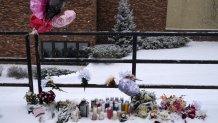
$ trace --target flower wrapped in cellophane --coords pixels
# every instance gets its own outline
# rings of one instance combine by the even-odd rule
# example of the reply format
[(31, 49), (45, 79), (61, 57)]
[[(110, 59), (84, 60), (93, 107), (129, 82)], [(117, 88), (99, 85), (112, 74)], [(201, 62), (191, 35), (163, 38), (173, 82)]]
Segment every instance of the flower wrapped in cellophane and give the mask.
[(79, 72), (79, 74), (78, 78), (81, 79), (82, 83), (81, 84), (84, 88), (84, 92), (85, 90), (85, 89), (88, 85), (88, 81), (91, 79), (90, 74), (90, 73), (87, 69), (83, 69), (85, 70)]
[(66, 91), (64, 91), (59, 87), (55, 84), (53, 80), (49, 78), (48, 80), (42, 80), (41, 84), (42, 88), (47, 87), (52, 87), (50, 88), (54, 89), (65, 92)]
[(32, 92), (26, 92), (25, 96), (26, 100), (27, 103), (30, 104), (37, 104), (38, 102), (38, 100), (37, 95)]

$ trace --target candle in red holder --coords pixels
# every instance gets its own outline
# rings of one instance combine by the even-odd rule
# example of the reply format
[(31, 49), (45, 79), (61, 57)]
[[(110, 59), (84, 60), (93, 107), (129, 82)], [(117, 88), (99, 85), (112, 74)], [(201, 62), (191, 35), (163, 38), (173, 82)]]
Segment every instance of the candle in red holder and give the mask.
[(98, 100), (98, 102), (96, 102), (96, 106), (99, 107), (101, 106), (101, 104)]
[(110, 107), (108, 108), (107, 109), (107, 115), (108, 119), (111, 119), (113, 114), (112, 108)]

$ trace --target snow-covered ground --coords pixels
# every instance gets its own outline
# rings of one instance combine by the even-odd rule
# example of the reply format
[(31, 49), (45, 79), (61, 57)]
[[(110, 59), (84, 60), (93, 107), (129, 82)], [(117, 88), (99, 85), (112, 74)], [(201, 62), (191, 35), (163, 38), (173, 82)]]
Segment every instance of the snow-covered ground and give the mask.
[[(198, 85), (218, 85), (218, 65), (214, 65), (202, 64), (201, 65), (195, 64), (137, 64), (137, 72), (136, 77), (144, 81), (139, 81), (138, 84), (177, 84)], [(185, 47), (173, 49), (149, 50), (142, 50), (138, 51), (137, 56), (138, 59), (163, 59), (186, 60), (218, 60), (218, 42), (191, 42)], [(85, 68), (90, 71), (92, 78), (90, 82), (96, 84), (100, 83), (104, 83), (106, 79), (110, 76), (114, 76), (119, 80), (119, 72), (131, 71), (131, 64), (123, 64), (117, 63), (115, 64), (90, 64)], [(59, 83), (72, 83), (72, 82), (76, 83), (80, 80), (76, 76), (78, 75), (71, 74), (71, 75), (59, 77), (54, 77), (54, 80)], [(124, 58), (127, 59), (131, 59), (131, 55)]]
[[(143, 80), (136, 83), (141, 84), (176, 84), (201, 85), (218, 85), (218, 65), (211, 65), (183, 64), (179, 65), (171, 64), (137, 64), (137, 78)], [(148, 50), (141, 50), (137, 52), (137, 59), (173, 59), (180, 60), (184, 59), (189, 60), (218, 60), (218, 42), (191, 42), (186, 47), (174, 49)], [(27, 114), (26, 107), (26, 103), (24, 98), (24, 94), (28, 91), (28, 88), (22, 88), (8, 87), (6, 88), (0, 87), (0, 123), (38, 123), (38, 119), (31, 114)], [(218, 101), (218, 90), (204, 90), (172, 89), (146, 89), (149, 91), (153, 91), (158, 97), (164, 94), (168, 95), (172, 95), (174, 94), (178, 96), (183, 95), (187, 95), (183, 98), (189, 103), (192, 103), (192, 101), (199, 101), (202, 105), (202, 109), (206, 111), (208, 116), (205, 121), (195, 119), (195, 120), (188, 119), (188, 123), (213, 123), (217, 121)], [(55, 91), (57, 96), (55, 100), (75, 99), (79, 100), (85, 98), (89, 100), (96, 98), (117, 97), (123, 97), (128, 100), (130, 98), (124, 94), (117, 89), (97, 89), (87, 88), (85, 92), (84, 92), (83, 88), (61, 88), (68, 93)], [(91, 80), (89, 83), (101, 84), (105, 83), (105, 81), (110, 75), (115, 76), (118, 81), (120, 72), (131, 71), (131, 64), (89, 64), (85, 69), (89, 70), (91, 74)], [(78, 73), (57, 77), (52, 77), (55, 83), (80, 83), (80, 80), (78, 78)], [(7, 82), (27, 82), (27, 79), (17, 80), (10, 78), (6, 78), (6, 70), (5, 70), (2, 77), (0, 77), (0, 83)], [(104, 121), (91, 121), (91, 118), (83, 118), (78, 122), (82, 123), (91, 122), (100, 122), (104, 123), (115, 122), (119, 122), (105, 119)], [(140, 122), (153, 123), (154, 121), (146, 119), (146, 120), (138, 118), (134, 120), (128, 120), (127, 123), (138, 123)], [(46, 119), (46, 123), (55, 123), (55, 119)], [(132, 55), (130, 55), (124, 59), (130, 59)], [(184, 121), (178, 121), (175, 123), (184, 123)], [(35, 79), (34, 82), (35, 88), (37, 83)], [(75, 69), (80, 70), (81, 66)], [(8, 66), (2, 66), (5, 68)], [(35, 89), (36, 93), (37, 91), (36, 87)]]

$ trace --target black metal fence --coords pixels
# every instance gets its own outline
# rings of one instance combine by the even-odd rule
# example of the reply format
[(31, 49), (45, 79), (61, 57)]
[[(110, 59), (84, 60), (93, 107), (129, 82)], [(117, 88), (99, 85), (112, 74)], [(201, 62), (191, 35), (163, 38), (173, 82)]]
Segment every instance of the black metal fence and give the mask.
[[(48, 32), (50, 33), (45, 33), (41, 35), (69, 35), (90, 36), (114, 36), (116, 35), (131, 36), (133, 37), (132, 52), (133, 52), (132, 59), (102, 59), (104, 58), (99, 59), (77, 58), (40, 58), (39, 54), (40, 50), (39, 51), (40, 45), (39, 47), (40, 42), (37, 35), (35, 35), (35, 44), (36, 54), (37, 66), (38, 80), (38, 84), (39, 92), (43, 91), (42, 90), (41, 86), (41, 64), (57, 64), (62, 65), (73, 62), (88, 63), (131, 63), (132, 65), (132, 74), (136, 75), (136, 64), (144, 64), (148, 63), (157, 64), (218, 64), (218, 60), (153, 60), (141, 59), (137, 59), (137, 37), (140, 36), (218, 36), (218, 32), (124, 32), (126, 33), (118, 32), (120, 33), (114, 32)], [(218, 89), (218, 86), (188, 85), (139, 85), (141, 89), (142, 88), (154, 88), (183, 89)], [(60, 87), (82, 87), (81, 84), (56, 84)], [(104, 85), (90, 84), (87, 86), (90, 88), (111, 88)]]
[[(132, 59), (99, 59), (77, 58), (42, 58), (40, 54), (41, 50), (40, 51), (41, 46), (40, 45), (39, 37), (38, 35), (34, 35), (35, 43), (35, 54), (37, 67), (38, 81), (38, 89), (40, 93), (42, 91), (41, 84), (41, 64), (50, 64), (54, 65), (55, 64), (64, 65), (68, 63), (74, 62), (87, 63), (131, 63), (132, 65), (132, 74), (136, 75), (136, 65), (139, 64), (144, 64), (148, 63), (157, 64), (218, 64), (218, 60), (155, 60), (141, 59), (137, 59), (137, 37), (140, 36), (218, 36), (218, 32), (204, 32), (200, 31), (202, 32), (127, 32), (123, 33), (107, 32), (51, 32), (40, 34), (41, 35), (68, 35), (91, 36), (116, 36), (114, 35), (132, 36), (133, 38), (132, 50), (133, 52)], [(29, 82), (28, 84), (22, 83), (0, 83), (0, 86), (10, 86), (29, 87), (31, 92), (32, 90), (33, 92), (33, 84), (32, 73), (31, 64), (30, 45), (29, 36), (28, 32), (0, 32), (0, 35), (25, 35), (27, 57), (25, 58), (0, 58), (0, 62), (26, 62), (28, 66)], [(171, 89), (218, 89), (218, 86), (196, 85), (139, 85), (141, 89), (142, 88), (157, 88), (162, 89), (166, 88)], [(83, 87), (79, 84), (56, 84), (60, 87)], [(111, 88), (104, 85), (90, 84), (87, 86), (90, 88)]]
[(0, 62), (13, 63), (17, 63), (22, 62), (20, 63), (25, 63), (27, 64), (28, 72), (28, 76), (29, 82), (27, 83), (11, 83), (3, 82), (5, 83), (0, 83), (0, 86), (9, 87), (29, 87), (29, 89), (32, 93), (34, 91), (33, 86), (32, 70), (31, 63), (31, 56), (30, 45), (29, 34), (26, 32), (0, 32), (0, 35), (4, 36), (13, 35), (21, 35), (25, 37), (24, 42), (25, 40), (26, 50), (26, 57), (23, 58), (19, 57), (0, 57)]

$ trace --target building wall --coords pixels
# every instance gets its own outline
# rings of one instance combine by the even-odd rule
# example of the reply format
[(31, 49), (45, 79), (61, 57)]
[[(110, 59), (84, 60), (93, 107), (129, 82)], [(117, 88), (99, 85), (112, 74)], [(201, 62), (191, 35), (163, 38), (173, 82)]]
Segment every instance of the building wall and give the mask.
[[(129, 0), (130, 7), (133, 11), (134, 21), (136, 25), (136, 31), (164, 31), (165, 29), (166, 22), (167, 4), (167, 0)], [(97, 18), (98, 24), (98, 30), (101, 31), (111, 31), (115, 22), (114, 16), (117, 14), (117, 9), (119, 0), (98, 0), (98, 10), (97, 8), (98, 14), (98, 20)]]
[(214, 29), (217, 30), (218, 28), (218, 13), (217, 15), (218, 1), (216, 0), (188, 0), (190, 1), (184, 0), (185, 1), (177, 0), (168, 0), (167, 23), (167, 29), (178, 30), (210, 30)]
[[(99, 31), (111, 31), (115, 22), (114, 16), (116, 15), (117, 11), (118, 4), (118, 0), (68, 0), (66, 5), (65, 5), (64, 9), (74, 10), (77, 14), (76, 20), (66, 27), (57, 29), (53, 29), (52, 31)], [(165, 27), (166, 18), (166, 14), (167, 0), (150, 0), (129, 0), (130, 6), (133, 11), (134, 15), (134, 20), (136, 24), (136, 31), (164, 31)], [(31, 29), (29, 25), (29, 18), (32, 12), (30, 10), (29, 6), (29, 1), (25, 0), (21, 1), (11, 0), (2, 0), (0, 3), (0, 24), (1, 26), (0, 31), (26, 31), (31, 32)], [(25, 36), (0, 36), (0, 57), (11, 57), (17, 56), (25, 57)], [(96, 43), (96, 36), (48, 36), (42, 35), (38, 38), (42, 41), (89, 41), (91, 46), (97, 43), (111, 43), (104, 39), (108, 38), (100, 39), (99, 37)], [(34, 40), (32, 35), (31, 40), (32, 56), (34, 56)]]
[[(29, 24), (29, 18), (31, 14), (29, 0), (1, 0), (0, 3), (1, 4), (0, 9), (0, 31), (24, 31), (31, 32), (31, 30)], [(69, 26), (62, 28), (51, 30), (54, 31), (96, 31), (96, 0), (68, 0), (67, 3), (64, 8), (66, 10), (74, 10), (77, 14), (77, 16), (74, 22), (72, 22)], [(25, 37), (23, 36), (10, 36), (0, 35), (0, 57), (17, 57), (21, 56), (21, 57), (25, 56)], [(95, 36), (88, 36), (84, 37), (78, 36), (68, 36), (70, 37), (62, 36), (40, 36), (40, 40), (44, 41), (49, 40), (57, 40), (62, 41), (66, 40), (79, 41), (86, 41), (90, 42), (91, 45), (95, 44), (96, 39)], [(34, 51), (33, 46), (34, 48), (34, 42), (32, 36), (31, 37), (31, 46), (33, 50), (32, 54), (34, 55)]]
[[(129, 0), (130, 8), (131, 9), (133, 10), (134, 21), (136, 25), (136, 31), (164, 31), (165, 29), (166, 22), (167, 4), (167, 0)], [(97, 13), (98, 13), (97, 20), (98, 23), (97, 26), (98, 31), (111, 31), (115, 22), (114, 16), (117, 14), (117, 9), (119, 0), (97, 0), (98, 4)], [(105, 43), (106, 39), (107, 38), (99, 38), (98, 43)]]

